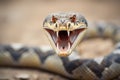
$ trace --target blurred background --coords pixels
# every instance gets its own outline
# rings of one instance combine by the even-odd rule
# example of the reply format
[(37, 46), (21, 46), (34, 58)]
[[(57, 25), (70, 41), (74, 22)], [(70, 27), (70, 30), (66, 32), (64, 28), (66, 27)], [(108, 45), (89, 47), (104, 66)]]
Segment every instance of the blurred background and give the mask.
[[(42, 23), (45, 17), (49, 14), (55, 12), (69, 12), (71, 11), (78, 12), (84, 15), (88, 21), (89, 22), (99, 21), (100, 20), (113, 22), (119, 24), (120, 20), (120, 0), (15, 0), (0, 0), (0, 43), (3, 44), (20, 43), (30, 45), (48, 45), (49, 43), (49, 42), (42, 30)], [(93, 49), (97, 46), (101, 45), (102, 43), (99, 44), (94, 46), (93, 45)], [(107, 46), (105, 46), (101, 48), (103, 49)], [(109, 41), (103, 41), (106, 43)], [(94, 40), (93, 43), (95, 42)], [(90, 52), (89, 49), (88, 51)], [(87, 42), (86, 44), (88, 44)], [(110, 46), (109, 44), (108, 46)], [(87, 51), (86, 49), (85, 51)], [(109, 51), (109, 48), (108, 49)]]
[[(109, 21), (118, 24), (120, 24), (120, 0), (0, 0), (0, 44), (6, 44), (19, 43), (27, 45), (37, 46), (42, 45), (47, 45), (50, 43), (49, 42), (42, 29), (42, 24), (45, 17), (49, 14), (55, 12), (69, 12), (71, 11), (78, 12), (84, 15), (88, 21), (88, 22), (101, 21)], [(95, 40), (83, 41), (85, 42), (81, 43), (79, 47), (77, 47), (78, 51), (80, 51), (81, 55), (80, 56), (84, 58), (88, 58), (99, 57), (105, 55), (106, 55), (111, 52), (113, 48), (113, 44), (111, 40), (107, 39), (108, 40), (97, 39), (93, 39)], [(28, 73), (33, 75), (38, 76), (43, 80), (67, 80), (65, 79), (60, 79), (60, 77), (56, 75), (52, 75), (51, 77), (51, 73), (47, 74), (43, 72), (42, 72), (38, 74), (38, 69), (36, 72), (32, 71), (29, 72), (23, 69), (24, 70), (19, 69), (21, 70), (18, 70), (18, 73)], [(16, 73), (17, 70), (15, 70), (7, 68), (7, 69), (2, 68), (1, 67), (0, 72), (1, 77), (5, 75), (6, 76), (16, 75), (17, 72)]]

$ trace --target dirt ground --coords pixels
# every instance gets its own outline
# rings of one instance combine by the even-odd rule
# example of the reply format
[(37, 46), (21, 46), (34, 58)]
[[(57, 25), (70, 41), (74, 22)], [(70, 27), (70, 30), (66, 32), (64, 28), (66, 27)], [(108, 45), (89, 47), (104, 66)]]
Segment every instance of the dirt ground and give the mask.
[[(36, 46), (45, 45), (49, 45), (49, 42), (44, 33), (42, 29), (42, 23), (45, 17), (46, 16), (50, 13), (57, 12), (68, 12), (72, 11), (79, 12), (85, 16), (88, 21), (88, 22), (101, 21), (108, 21), (113, 22), (117, 24), (120, 24), (120, 9), (119, 11), (120, 5), (119, 6), (120, 2), (119, 0), (70, 0), (72, 1), (64, 0), (28, 0), (24, 1), (20, 0), (16, 1), (12, 0), (3, 0), (1, 1), (0, 2), (0, 44), (6, 44), (19, 43), (23, 44)], [(100, 39), (94, 39), (92, 40), (88, 40), (81, 43), (77, 49), (80, 53), (80, 56), (84, 58), (91, 58), (106, 55), (113, 50), (113, 44), (111, 40), (107, 39), (106, 40)], [(22, 69), (0, 68), (0, 77), (4, 78), (7, 77), (12, 77), (13, 79), (13, 75), (22, 74), (28, 74), (29, 77), (31, 74), (33, 79), (30, 80), (68, 80), (66, 79), (61, 77), (61, 76), (50, 73), (45, 72), (40, 70), (27, 70), (29, 69), (20, 70)], [(98, 46), (99, 46), (97, 49), (95, 48)], [(14, 76), (15, 80), (18, 80), (15, 78)]]

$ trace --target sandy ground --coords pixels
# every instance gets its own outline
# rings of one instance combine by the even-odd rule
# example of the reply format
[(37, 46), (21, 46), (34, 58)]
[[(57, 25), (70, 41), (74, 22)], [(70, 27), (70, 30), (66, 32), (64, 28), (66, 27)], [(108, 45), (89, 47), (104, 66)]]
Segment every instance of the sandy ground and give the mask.
[[(37, 0), (31, 1), (33, 0), (27, 1), (29, 0), (23, 1), (19, 1), (21, 0), (16, 1), (12, 0), (8, 1), (7, 0), (3, 1), (0, 1), (0, 43), (3, 44), (20, 43), (28, 45), (49, 45), (49, 42), (46, 37), (42, 29), (42, 23), (44, 19), (44, 17), (48, 15), (49, 13), (56, 12), (64, 11), (67, 12), (72, 11), (79, 12), (85, 15), (88, 21), (89, 22), (96, 21), (100, 20), (113, 22), (119, 24), (120, 20), (120, 15), (119, 17), (120, 12), (119, 7), (120, 1), (118, 0), (74, 0), (69, 1), (67, 0)], [(113, 47), (112, 41), (108, 39), (107, 40), (99, 39), (93, 39), (95, 40), (90, 40), (82, 42), (77, 49), (80, 53), (80, 56), (84, 58), (91, 58), (106, 55), (110, 52), (112, 51)], [(33, 76), (36, 75), (40, 75), (38, 80), (63, 80), (65, 79), (57, 75), (41, 71), (35, 70), (34, 71)], [(33, 71), (29, 70), (24, 70), (23, 71), (9, 68), (7, 69), (1, 68), (0, 71), (0, 76), (5, 75), (12, 76), (16, 73), (21, 73), (19, 72), (25, 73), (23, 72), (25, 71), (31, 74)], [(100, 47), (96, 49), (97, 46), (99, 46)], [(101, 45), (104, 44), (106, 45)], [(4, 75), (3, 73), (4, 71)]]

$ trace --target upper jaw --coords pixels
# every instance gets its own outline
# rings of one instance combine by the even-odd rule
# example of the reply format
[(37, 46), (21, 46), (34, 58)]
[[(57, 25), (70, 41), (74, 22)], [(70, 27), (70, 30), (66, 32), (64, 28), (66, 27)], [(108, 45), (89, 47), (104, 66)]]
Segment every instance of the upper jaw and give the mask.
[(58, 28), (60, 29), (56, 31), (52, 30), (54, 29), (44, 28), (47, 34), (47, 36), (48, 36), (52, 46), (56, 52), (59, 56), (66, 56), (70, 55), (72, 51), (77, 45), (81, 40), (86, 31), (87, 27), (86, 29), (86, 26), (83, 26), (79, 28), (73, 30), (69, 30), (65, 27), (67, 26), (62, 26)]

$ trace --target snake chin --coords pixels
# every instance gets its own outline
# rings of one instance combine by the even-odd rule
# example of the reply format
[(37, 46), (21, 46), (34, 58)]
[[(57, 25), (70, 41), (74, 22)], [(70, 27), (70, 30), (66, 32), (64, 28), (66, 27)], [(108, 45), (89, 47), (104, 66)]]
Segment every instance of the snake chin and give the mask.
[(77, 43), (81, 41), (82, 37), (84, 34), (86, 30), (86, 28), (79, 28), (81, 29), (76, 29), (71, 31), (65, 30), (55, 31), (51, 29), (45, 29), (47, 33), (47, 35), (49, 38), (53, 48), (55, 49), (57, 54), (60, 56), (66, 56), (70, 55), (70, 54), (72, 51), (77, 45)]

